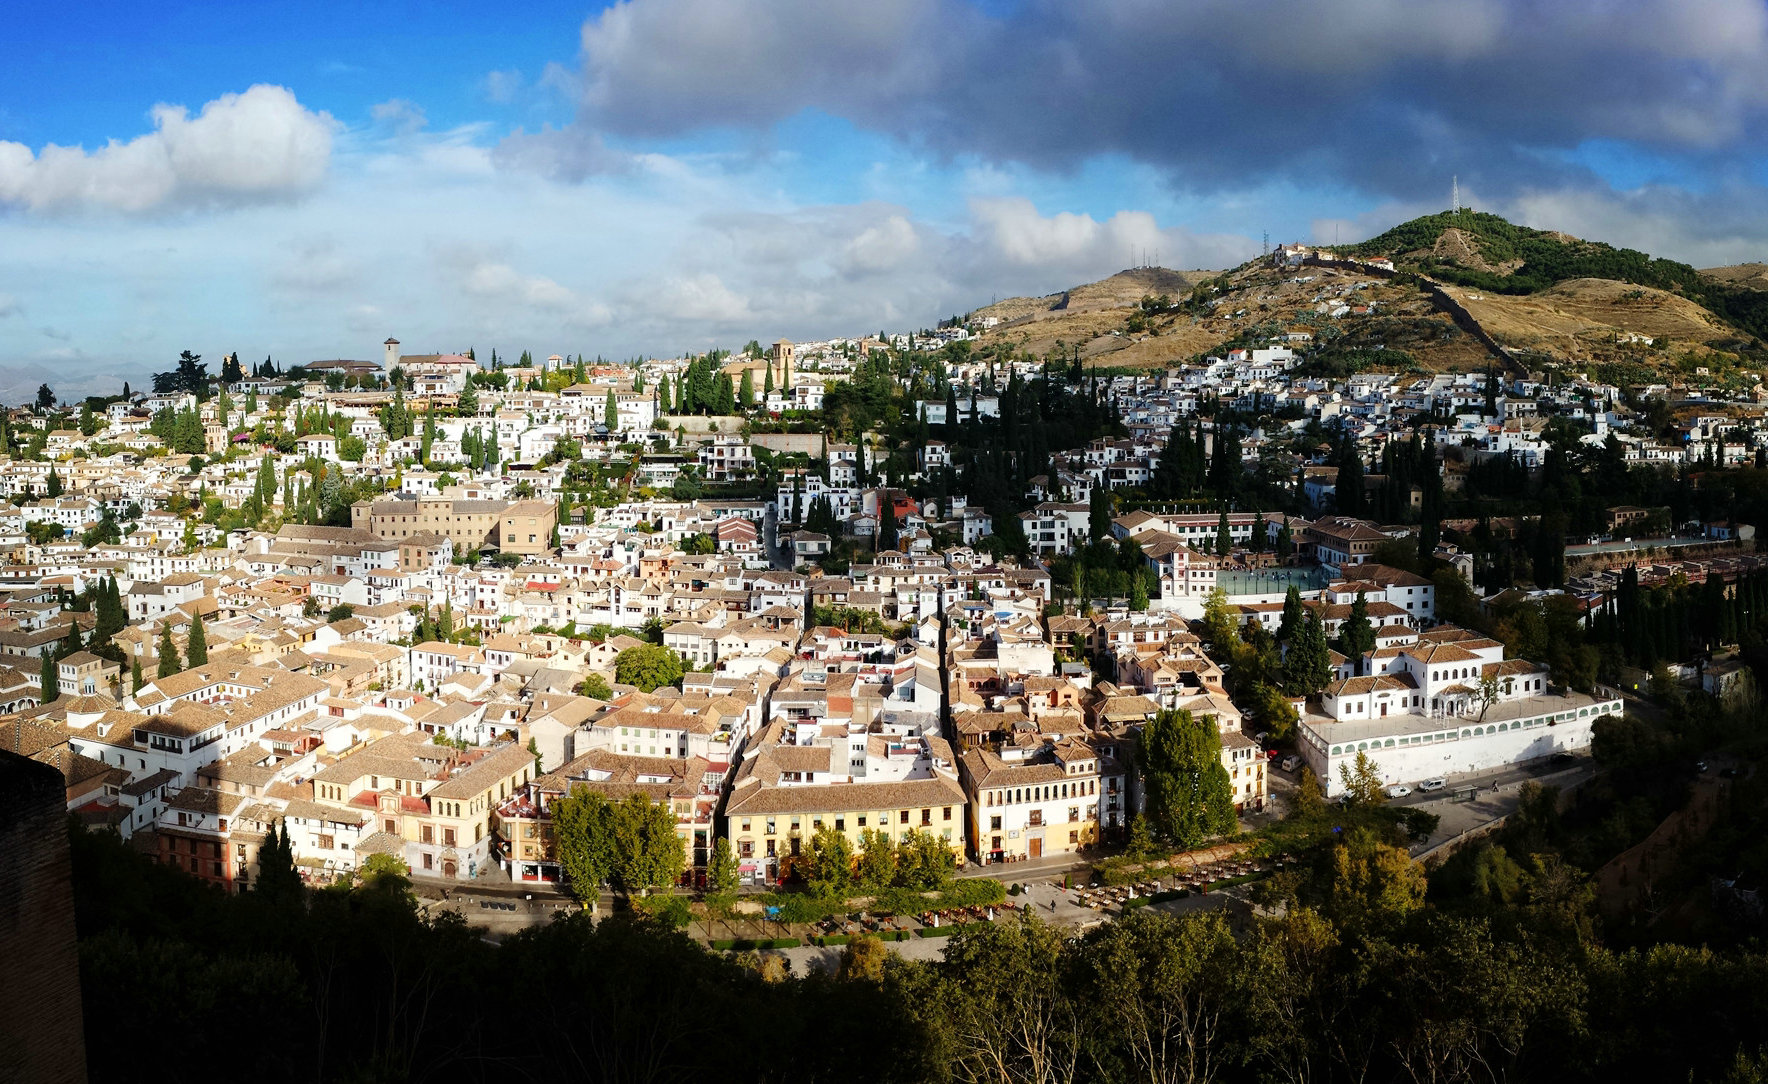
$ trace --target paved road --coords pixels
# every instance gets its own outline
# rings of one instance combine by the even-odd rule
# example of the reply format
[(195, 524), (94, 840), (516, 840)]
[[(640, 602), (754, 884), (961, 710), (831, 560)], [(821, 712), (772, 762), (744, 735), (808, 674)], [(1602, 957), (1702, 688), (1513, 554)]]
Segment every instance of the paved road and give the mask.
[[(1448, 842), (1469, 831), (1483, 827), (1515, 810), (1523, 783), (1531, 780), (1558, 787), (1562, 792), (1580, 786), (1595, 775), (1595, 764), (1587, 757), (1578, 757), (1575, 764), (1555, 770), (1549, 766), (1510, 768), (1501, 771), (1448, 776), (1448, 788), (1431, 794), (1416, 792), (1391, 804), (1421, 808), (1440, 816), (1439, 826), (1429, 839), (1413, 845), (1410, 852), (1417, 855)], [(1457, 800), (1450, 796), (1457, 790), (1470, 786), (1479, 788), (1473, 800)]]
[(1670, 548), (1714, 544), (1716, 540), (1699, 537), (1671, 537), (1667, 538), (1636, 538), (1631, 541), (1617, 540), (1605, 543), (1578, 545), (1568, 545), (1565, 552), (1567, 557), (1574, 557), (1633, 552), (1641, 552), (1649, 548)]

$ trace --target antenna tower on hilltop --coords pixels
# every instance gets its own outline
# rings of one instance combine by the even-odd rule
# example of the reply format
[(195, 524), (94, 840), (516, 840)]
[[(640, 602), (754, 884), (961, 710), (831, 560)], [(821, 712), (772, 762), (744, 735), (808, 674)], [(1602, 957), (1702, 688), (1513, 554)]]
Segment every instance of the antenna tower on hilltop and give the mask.
[(1452, 206), (1451, 213), (1458, 216), (1460, 208), (1458, 192), (1458, 174), (1452, 177)]

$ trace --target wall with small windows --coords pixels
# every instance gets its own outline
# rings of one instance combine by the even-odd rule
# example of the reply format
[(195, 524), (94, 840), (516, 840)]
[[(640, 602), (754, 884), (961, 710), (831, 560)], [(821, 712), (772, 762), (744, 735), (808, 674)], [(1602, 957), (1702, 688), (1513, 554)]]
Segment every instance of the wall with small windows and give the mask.
[(1366, 753), (1379, 769), (1384, 783), (1414, 785), (1428, 778), (1489, 771), (1563, 752), (1580, 752), (1590, 747), (1595, 720), (1622, 711), (1621, 700), (1580, 698), (1545, 698), (1531, 703), (1541, 710), (1511, 718), (1446, 717), (1422, 720), (1417, 716), (1397, 716), (1395, 729), (1384, 732), (1370, 722), (1333, 723), (1315, 719), (1304, 720), (1299, 732), (1298, 748), (1330, 797), (1345, 791), (1339, 767), (1354, 764), (1359, 753)]

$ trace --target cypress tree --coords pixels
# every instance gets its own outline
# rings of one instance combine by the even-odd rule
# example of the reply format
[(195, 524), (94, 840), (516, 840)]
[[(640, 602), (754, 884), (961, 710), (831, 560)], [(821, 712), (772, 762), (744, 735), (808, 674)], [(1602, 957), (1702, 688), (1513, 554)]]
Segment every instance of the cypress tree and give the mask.
[(183, 669), (176, 646), (173, 640), (169, 622), (163, 623), (157, 649), (158, 657), (158, 678), (164, 678), (174, 675)]
[(187, 669), (207, 664), (206, 638), (201, 613), (194, 615), (187, 641)]
[(131, 655), (131, 690), (132, 694), (140, 691), (144, 683), (143, 674), (139, 655)]
[(59, 694), (56, 662), (53, 652), (46, 650), (42, 654), (40, 676), (41, 702), (46, 703), (56, 698)]

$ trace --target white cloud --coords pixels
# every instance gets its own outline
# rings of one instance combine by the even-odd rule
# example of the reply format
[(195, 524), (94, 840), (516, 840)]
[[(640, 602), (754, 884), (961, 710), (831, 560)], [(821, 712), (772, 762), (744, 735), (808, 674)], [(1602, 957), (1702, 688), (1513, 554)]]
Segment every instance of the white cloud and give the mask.
[(401, 134), (408, 134), (424, 129), (428, 123), (425, 111), (415, 103), (406, 99), (395, 98), (370, 106), (370, 115), (375, 122)]
[(486, 98), (497, 104), (509, 104), (514, 101), (524, 85), (524, 80), (519, 70), (492, 70), (482, 78), (481, 85)]
[(705, 272), (695, 274), (677, 275), (666, 278), (652, 289), (633, 293), (634, 307), (646, 309), (655, 316), (675, 323), (717, 326), (735, 324), (755, 319), (748, 299), (734, 293), (717, 274)]
[(194, 119), (183, 106), (157, 105), (150, 112), (156, 130), (124, 143), (113, 141), (94, 151), (49, 144), (39, 154), (16, 142), (0, 142), (0, 204), (12, 204), (37, 212), (96, 209), (136, 213), (179, 204), (238, 203), (286, 199), (314, 189), (325, 175), (331, 152), (334, 123), (328, 114), (308, 111), (285, 88), (263, 84), (208, 102)]
[(465, 277), (462, 287), (467, 294), (478, 298), (545, 309), (568, 309), (576, 304), (573, 292), (544, 276), (522, 274), (506, 263), (482, 262), (473, 266)]
[(913, 225), (902, 214), (893, 214), (881, 223), (868, 226), (844, 246), (837, 266), (849, 275), (875, 274), (894, 270), (917, 255), (921, 248), (920, 239)]
[(1152, 214), (1144, 211), (1120, 211), (1101, 223), (1089, 215), (1063, 212), (1044, 217), (1030, 200), (1020, 197), (973, 199), (971, 209), (979, 229), (979, 240), (1006, 263), (1023, 266), (1070, 269), (1074, 274), (1106, 274), (1146, 260), (1177, 268), (1216, 268), (1237, 264), (1254, 254), (1247, 238), (1224, 235), (1198, 235), (1182, 229), (1161, 228)]

